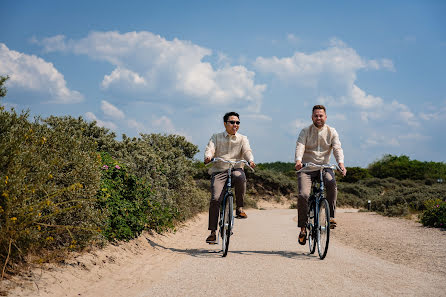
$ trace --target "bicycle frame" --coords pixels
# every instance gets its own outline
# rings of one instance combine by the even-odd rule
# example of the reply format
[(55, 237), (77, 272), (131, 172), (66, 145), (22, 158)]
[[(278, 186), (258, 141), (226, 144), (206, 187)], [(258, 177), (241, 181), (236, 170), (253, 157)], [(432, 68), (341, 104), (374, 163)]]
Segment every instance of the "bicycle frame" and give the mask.
[[(231, 199), (230, 204), (232, 207), (233, 203), (232, 182), (232, 172), (233, 166), (229, 166), (228, 171), (228, 177), (226, 183), (226, 191), (221, 205), (220, 220), (220, 230), (224, 229), (223, 228), (224, 221), (223, 220), (223, 215), (225, 211), (226, 203), (226, 199)], [(233, 210), (231, 209), (230, 213), (229, 211), (231, 223), (230, 231), (231, 231), (234, 225), (234, 219)]]
[[(319, 208), (321, 200), (326, 198), (325, 197), (324, 191), (325, 189), (323, 176), (324, 168), (320, 168), (322, 169), (319, 169), (319, 180), (312, 180), (311, 192), (309, 199), (309, 204), (312, 197), (313, 198), (315, 203), (315, 214), (314, 214), (316, 223), (317, 222), (319, 222)], [(316, 186), (319, 181), (319, 187)]]
[[(308, 200), (308, 210), (309, 212), (307, 224), (309, 231), (308, 237), (310, 250), (311, 255), (315, 251), (316, 243), (318, 246), (318, 252), (321, 259), (325, 258), (328, 248), (330, 228), (330, 222), (328, 221), (324, 229), (319, 225), (320, 219), (319, 221), (321, 203), (324, 203), (325, 209), (328, 204), (324, 192), (325, 188), (323, 174), (328, 169), (340, 169), (335, 165), (331, 165), (327, 164), (323, 165), (319, 165), (312, 163), (306, 163), (302, 169), (297, 172), (315, 171), (319, 171), (319, 180), (312, 179), (310, 196)], [(327, 236), (323, 252), (321, 246), (322, 242), (320, 236), (322, 232)], [(311, 210), (314, 210), (313, 218), (314, 225), (311, 224)], [(328, 220), (330, 215), (328, 210), (326, 210), (326, 217), (328, 213)], [(317, 186), (318, 182), (320, 186)]]
[[(232, 181), (232, 171), (235, 165), (238, 164), (243, 163), (253, 170), (249, 165), (247, 161), (243, 160), (235, 161), (230, 161), (222, 159), (217, 157), (212, 159), (211, 162), (219, 162), (228, 163), (229, 165), (227, 173), (228, 173), (228, 177), (225, 184), (225, 193), (223, 198), (221, 202), (220, 213), (219, 226), (219, 230), (220, 236), (217, 236), (217, 245), (219, 242), (219, 237), (222, 236), (222, 244), (223, 258), (227, 255), (229, 243), (229, 239), (231, 235), (234, 224), (233, 204)], [(230, 224), (228, 224), (228, 228), (225, 232), (225, 217), (226, 211), (227, 199), (230, 199), (229, 204), (228, 204), (231, 209), (227, 212), (229, 217)]]

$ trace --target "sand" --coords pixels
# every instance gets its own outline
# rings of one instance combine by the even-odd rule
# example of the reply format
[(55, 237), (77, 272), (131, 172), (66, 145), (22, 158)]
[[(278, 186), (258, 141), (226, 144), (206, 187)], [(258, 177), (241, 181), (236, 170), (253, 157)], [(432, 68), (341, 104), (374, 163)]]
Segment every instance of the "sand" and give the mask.
[(390, 218), (351, 209), (338, 209), (337, 216), (338, 227), (332, 232), (327, 257), (322, 261), (315, 255), (309, 255), (307, 246), (301, 246), (297, 243), (296, 210), (288, 209), (286, 204), (263, 203), (260, 210), (249, 209), (247, 213), (249, 217), (245, 220), (236, 220), (228, 256), (222, 259), (219, 245), (209, 245), (204, 242), (207, 235), (207, 213), (201, 214), (179, 227), (177, 232), (168, 233), (163, 235), (144, 233), (138, 238), (129, 242), (105, 247), (86, 254), (76, 254), (62, 264), (37, 267), (10, 280), (1, 282), (4, 289), (9, 287), (9, 296), (211, 296), (436, 296), (446, 296), (446, 231), (422, 227), (419, 223), (401, 218)]

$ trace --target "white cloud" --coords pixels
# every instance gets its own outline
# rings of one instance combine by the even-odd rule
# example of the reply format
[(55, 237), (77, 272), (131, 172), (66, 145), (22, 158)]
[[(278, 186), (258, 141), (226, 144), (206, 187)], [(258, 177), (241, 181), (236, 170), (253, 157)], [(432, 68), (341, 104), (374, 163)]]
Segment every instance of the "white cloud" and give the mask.
[(300, 119), (296, 119), (293, 123), (292, 125), (293, 129), (293, 130), (297, 130), (299, 131), (304, 128), (310, 125), (311, 123), (311, 121), (304, 121)]
[(182, 130), (178, 130), (176, 129), (174, 124), (170, 118), (166, 116), (160, 116), (162, 117), (154, 116), (152, 118), (152, 125), (154, 129), (159, 131), (163, 133), (174, 134), (180, 135), (185, 137), (188, 141), (192, 141), (192, 137)]
[(133, 119), (131, 119), (127, 121), (127, 125), (132, 128), (136, 130), (139, 133), (146, 133), (147, 131), (147, 130), (143, 124)]
[(420, 123), (416, 116), (410, 110), (407, 106), (396, 101), (392, 101), (391, 103), (382, 104), (374, 106), (369, 110), (365, 111), (361, 111), (360, 115), (361, 119), (365, 122), (369, 122), (371, 120), (385, 122), (395, 124), (402, 124), (405, 126), (419, 127)]
[(295, 52), (293, 56), (281, 58), (275, 57), (268, 58), (258, 57), (254, 64), (255, 68), (261, 72), (266, 73), (272, 73), (282, 81), (288, 84), (296, 87), (300, 87), (325, 90), (324, 96), (330, 96), (333, 90), (340, 90), (344, 92), (352, 86), (357, 77), (356, 72), (360, 69), (366, 68), (367, 64), (353, 49), (342, 46), (335, 46), (327, 49), (309, 54), (299, 52)]
[(152, 121), (153, 126), (160, 128), (162, 128), (163, 131), (170, 133), (174, 133), (175, 131), (175, 127), (171, 119), (166, 116), (162, 116), (160, 117), (154, 117)]
[(375, 108), (380, 106), (383, 105), (383, 99), (379, 97), (375, 97), (371, 95), (367, 95), (365, 92), (355, 85), (353, 85), (351, 90), (351, 94), (350, 95), (353, 101), (353, 103), (362, 108)]
[[(104, 60), (117, 67), (112, 73), (104, 76), (101, 86), (105, 89), (132, 91), (145, 95), (159, 94), (173, 98), (175, 94), (203, 103), (224, 104), (238, 103), (242, 102), (259, 110), (265, 85), (255, 84), (254, 79), (255, 73), (242, 66), (231, 66), (227, 63), (216, 69), (209, 63), (202, 60), (207, 56), (212, 55), (212, 50), (196, 45), (189, 41), (174, 39), (170, 41), (158, 35), (144, 31), (142, 32), (130, 32), (122, 34), (118, 32), (93, 32), (81, 40), (67, 40), (62, 36), (56, 36), (44, 39), (40, 42), (46, 51), (68, 51), (77, 54), (84, 54), (94, 59)], [(227, 59), (219, 53), (220, 62)]]
[(393, 61), (389, 59), (381, 59), (381, 64), (383, 68), (393, 72), (397, 71), (396, 70), (394, 66)]
[(107, 128), (112, 130), (116, 130), (117, 128), (117, 127), (113, 122), (107, 121), (103, 121), (98, 119), (94, 113), (90, 112), (86, 112), (85, 114), (85, 118), (90, 121), (96, 121), (98, 126), (101, 127)]
[(399, 135), (398, 138), (402, 140), (415, 141), (426, 141), (431, 138), (431, 136), (425, 135), (423, 135), (419, 133), (407, 133), (409, 134)]
[(272, 121), (272, 118), (269, 116), (262, 114), (245, 114), (244, 113), (243, 118), (253, 119), (255, 120), (268, 121)]
[(345, 114), (335, 113), (337, 114), (329, 115), (330, 120), (339, 120), (344, 121), (346, 120), (346, 116)]
[(397, 138), (390, 136), (379, 135), (375, 133), (372, 133), (374, 134), (368, 136), (366, 140), (361, 144), (361, 148), (366, 149), (364, 148), (377, 147), (397, 147), (401, 144), (400, 143)]
[(387, 59), (375, 60), (367, 60), (360, 57), (354, 49), (350, 48), (340, 40), (332, 39), (331, 46), (327, 49), (308, 54), (301, 52), (295, 52), (293, 56), (280, 58), (276, 57), (266, 58), (262, 57), (258, 57), (254, 64), (255, 68), (260, 72), (273, 74), (283, 82), (298, 88), (308, 88), (318, 90), (322, 98), (329, 98), (338, 93), (336, 97), (347, 96), (354, 103), (364, 107), (370, 105), (372, 100), (373, 102), (381, 100), (376, 97), (366, 96), (355, 84), (357, 77), (357, 72), (362, 69), (385, 69), (394, 71), (393, 62)]
[(390, 106), (389, 110), (390, 112), (395, 114), (397, 118), (398, 118), (407, 124), (411, 126), (419, 126), (420, 124), (413, 113), (410, 110), (407, 106), (396, 101), (393, 101)]
[(29, 55), (11, 50), (4, 44), (0, 42), (0, 70), (2, 75), (8, 75), (11, 77), (7, 84), (12, 88), (19, 88), (27, 91), (36, 92), (48, 95), (51, 103), (78, 103), (84, 99), (80, 92), (68, 89), (63, 75), (55, 68), (53, 64), (33, 55)]
[(440, 104), (432, 105), (429, 103), (427, 103), (427, 109), (432, 111), (430, 112), (421, 112), (419, 115), (420, 118), (426, 121), (432, 121), (446, 120), (446, 101), (444, 101), (442, 105)]
[(125, 116), (124, 112), (123, 112), (116, 107), (110, 103), (104, 100), (102, 100), (101, 103), (101, 109), (105, 115), (111, 118), (120, 119), (124, 119), (125, 117)]
[(296, 35), (289, 33), (291, 34), (287, 34), (287, 39), (290, 43), (294, 43), (294, 44), (299, 42), (300, 41), (299, 37), (295, 36)]
[(128, 86), (129, 87), (143, 87), (147, 85), (147, 83), (145, 79), (136, 73), (127, 69), (122, 68), (120, 67), (115, 68), (110, 75), (105, 75), (101, 85), (105, 89), (111, 87), (114, 83), (119, 82)]
[(30, 42), (38, 44), (43, 46), (44, 52), (62, 51), (66, 51), (67, 47), (65, 43), (65, 36), (63, 35), (56, 35), (56, 36), (45, 38), (40, 42), (34, 36)]
[(271, 57), (267, 58), (258, 57), (254, 64), (255, 68), (262, 73), (272, 74), (282, 82), (300, 91), (308, 90), (317, 95), (318, 102), (333, 106), (350, 106), (358, 110), (361, 118), (365, 123), (371, 120), (392, 121), (396, 119), (408, 125), (415, 126), (419, 124), (414, 115), (407, 106), (396, 101), (387, 102), (381, 97), (368, 94), (356, 84), (357, 73), (362, 70), (382, 70), (395, 71), (394, 63), (388, 59), (364, 59), (354, 50), (338, 39), (331, 39), (329, 48), (311, 53), (296, 52), (290, 57)]

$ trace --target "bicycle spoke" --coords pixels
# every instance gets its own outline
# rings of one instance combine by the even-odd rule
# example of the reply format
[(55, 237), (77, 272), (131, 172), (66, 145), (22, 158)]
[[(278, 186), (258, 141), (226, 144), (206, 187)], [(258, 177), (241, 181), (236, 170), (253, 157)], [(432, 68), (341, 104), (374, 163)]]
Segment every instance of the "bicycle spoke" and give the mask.
[(307, 226), (308, 242), (309, 246), (310, 254), (313, 254), (315, 252), (316, 242), (315, 233), (315, 229), (314, 229), (316, 221), (315, 220), (315, 205), (314, 201), (312, 201), (309, 206), (308, 222)]
[(227, 255), (229, 246), (229, 240), (231, 235), (232, 223), (232, 217), (233, 213), (232, 204), (233, 199), (231, 195), (229, 195), (224, 199), (225, 203), (224, 207), (223, 222), (222, 234), (223, 238), (222, 243), (223, 258)]
[(329, 220), (330, 217), (329, 212), (329, 207), (327, 199), (322, 199), (320, 202), (318, 221), (317, 236), (317, 240), (318, 252), (320, 259), (324, 259), (327, 253), (328, 249), (330, 231)]

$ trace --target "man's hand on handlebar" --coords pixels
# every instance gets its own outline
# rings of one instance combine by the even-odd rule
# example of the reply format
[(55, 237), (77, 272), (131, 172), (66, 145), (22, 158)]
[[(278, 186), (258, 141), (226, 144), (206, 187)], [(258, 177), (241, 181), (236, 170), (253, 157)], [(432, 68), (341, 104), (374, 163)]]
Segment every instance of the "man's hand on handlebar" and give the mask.
[(207, 164), (210, 162), (211, 162), (212, 158), (211, 157), (207, 157), (204, 159), (204, 163)]
[(295, 168), (297, 171), (301, 169), (302, 169), (303, 166), (301, 160), (297, 160), (299, 161), (296, 161)]
[(342, 175), (345, 176), (347, 172), (346, 168), (345, 168), (343, 163), (339, 163), (339, 165), (338, 163), (339, 167), (341, 170)]
[(250, 161), (249, 164), (251, 167), (251, 168), (255, 168), (256, 167), (256, 163), (255, 165), (254, 161)]

